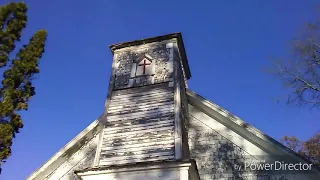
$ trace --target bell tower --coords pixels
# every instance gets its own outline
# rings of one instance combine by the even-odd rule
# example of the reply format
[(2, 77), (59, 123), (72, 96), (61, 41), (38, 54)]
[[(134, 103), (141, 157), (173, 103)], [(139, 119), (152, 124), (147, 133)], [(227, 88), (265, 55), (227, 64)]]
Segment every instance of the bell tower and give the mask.
[(84, 179), (90, 180), (95, 178), (124, 179), (128, 180), (145, 179), (179, 179), (184, 180), (193, 179), (198, 179), (195, 162), (190, 160), (187, 133), (188, 121), (188, 110), (186, 94), (187, 81), (191, 76), (183, 43), (182, 37), (180, 33), (175, 33), (156, 37), (112, 45), (110, 47), (113, 54), (113, 58), (112, 71), (107, 98), (105, 106), (104, 118), (100, 123), (100, 135), (93, 168), (90, 170), (76, 173)]

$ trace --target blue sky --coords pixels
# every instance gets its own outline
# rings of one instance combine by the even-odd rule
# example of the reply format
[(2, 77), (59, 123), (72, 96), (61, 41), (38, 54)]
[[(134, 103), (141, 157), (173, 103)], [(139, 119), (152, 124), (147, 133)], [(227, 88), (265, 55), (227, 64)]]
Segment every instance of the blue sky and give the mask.
[[(269, 65), (272, 59), (287, 56), (291, 39), (300, 33), (299, 29), (307, 22), (315, 18), (314, 7), (316, 0), (282, 0), (258, 1), (254, 0), (236, 1), (199, 0), (195, 1), (169, 0), (156, 1), (138, 0), (133, 1), (113, 0), (79, 1), (71, 0), (67, 1), (59, 0), (51, 1), (25, 0), (29, 7), (28, 15), (29, 19), (27, 28), (24, 32), (24, 42), (38, 29), (43, 28), (47, 30), (49, 34), (45, 53), (40, 64), (41, 73), (35, 82), (37, 95), (31, 101), (30, 110), (23, 114), (25, 127), (13, 142), (13, 154), (3, 167), (3, 172), (0, 179), (9, 180), (19, 180), (23, 179), (39, 167), (70, 140), (102, 113), (107, 91), (112, 59), (111, 53), (108, 46), (112, 44), (175, 32), (182, 32), (192, 75), (189, 85), (190, 89), (228, 110), (272, 137), (278, 139), (285, 135), (295, 135), (303, 141), (320, 129), (319, 112), (293, 107), (289, 107), (284, 104), (277, 104), (274, 99), (282, 95), (286, 92), (282, 87), (278, 80), (263, 71), (265, 67)], [(10, 1), (2, 0), (0, 5)]]

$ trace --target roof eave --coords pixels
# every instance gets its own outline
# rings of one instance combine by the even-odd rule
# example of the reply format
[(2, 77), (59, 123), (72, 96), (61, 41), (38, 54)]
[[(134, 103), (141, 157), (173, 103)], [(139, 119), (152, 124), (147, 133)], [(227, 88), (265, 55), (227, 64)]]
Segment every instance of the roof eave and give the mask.
[[(207, 111), (209, 110), (205, 110), (198, 106), (196, 105), (200, 103), (202, 106), (206, 107), (212, 111), (216, 111), (217, 112), (223, 116), (226, 116), (223, 114), (228, 114), (227, 118), (231, 121), (218, 121), (221, 123), (227, 126), (231, 123), (236, 126), (237, 126), (241, 128), (246, 132), (244, 134), (248, 135), (251, 134), (254, 139), (248, 139), (258, 145), (260, 144), (259, 141), (263, 141), (274, 146), (278, 151), (282, 151), (286, 154), (296, 158), (303, 162), (303, 161), (307, 163), (312, 164), (309, 160), (306, 159), (302, 156), (271, 137), (264, 133), (258, 129), (250, 125), (236, 116), (224, 109), (215, 104), (189, 89), (186, 90), (187, 94), (188, 100), (191, 105), (195, 105), (206, 113), (211, 113)], [(313, 170), (320, 174), (320, 168), (316, 166)], [(268, 151), (266, 152), (272, 152), (275, 151), (269, 148), (268, 148), (264, 150)], [(264, 147), (261, 144), (260, 147)]]
[(62, 148), (55, 154), (45, 163), (40, 167), (37, 169), (30, 175), (25, 179), (28, 180), (33, 180), (44, 179), (41, 177), (46, 177), (50, 174), (50, 170), (58, 167), (70, 156), (76, 151), (82, 147), (88, 140), (93, 138), (97, 133), (98, 131), (95, 129), (98, 127), (99, 123), (99, 119), (98, 119), (93, 122), (86, 128), (82, 131), (74, 138), (70, 141)]

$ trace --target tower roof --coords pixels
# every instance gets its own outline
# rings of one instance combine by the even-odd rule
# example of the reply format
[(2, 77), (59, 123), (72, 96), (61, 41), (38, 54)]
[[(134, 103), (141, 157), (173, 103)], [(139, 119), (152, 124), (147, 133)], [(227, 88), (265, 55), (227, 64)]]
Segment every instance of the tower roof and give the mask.
[(154, 42), (168, 40), (175, 38), (176, 38), (178, 42), (177, 41), (178, 46), (181, 56), (184, 69), (185, 70), (187, 79), (190, 79), (191, 77), (191, 73), (190, 68), (188, 62), (186, 53), (182, 37), (182, 35), (179, 31), (178, 33), (173, 33), (159, 36), (147, 38), (139, 40), (132, 41), (119, 43), (115, 44), (109, 46), (113, 54), (115, 50), (127, 47), (140, 45)]

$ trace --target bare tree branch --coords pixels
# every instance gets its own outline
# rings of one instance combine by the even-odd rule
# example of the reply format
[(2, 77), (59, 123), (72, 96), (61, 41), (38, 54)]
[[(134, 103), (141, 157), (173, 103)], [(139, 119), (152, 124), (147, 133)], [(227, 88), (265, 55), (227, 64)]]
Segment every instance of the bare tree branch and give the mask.
[(276, 73), (282, 82), (287, 88), (291, 90), (291, 94), (288, 94), (288, 99), (287, 103), (301, 106), (302, 105), (310, 105), (311, 108), (320, 107), (320, 32), (320, 28), (315, 24), (310, 24), (307, 32), (304, 36), (297, 40), (292, 44), (293, 56), (277, 64), (277, 69)]

